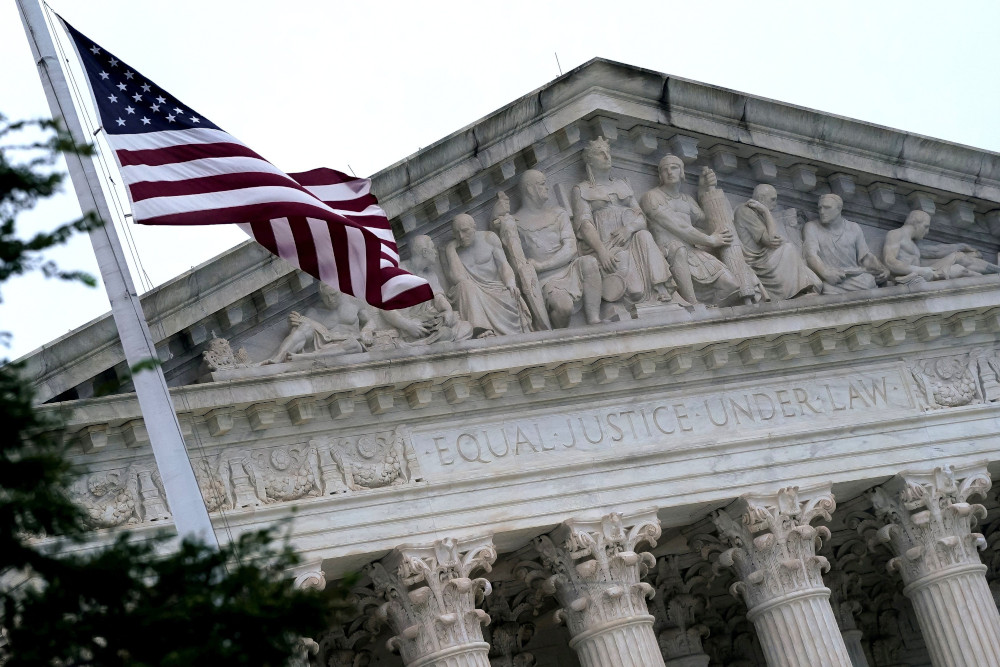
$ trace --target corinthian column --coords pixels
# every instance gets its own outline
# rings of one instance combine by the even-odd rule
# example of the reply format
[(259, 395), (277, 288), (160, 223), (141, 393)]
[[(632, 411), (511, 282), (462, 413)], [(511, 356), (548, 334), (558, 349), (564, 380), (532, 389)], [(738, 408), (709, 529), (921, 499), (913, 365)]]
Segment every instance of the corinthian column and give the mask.
[(746, 495), (726, 510), (714, 513), (712, 517), (720, 536), (732, 547), (720, 555), (719, 563), (734, 569), (739, 579), (730, 589), (734, 596), (742, 596), (748, 607), (747, 618), (754, 624), (769, 667), (851, 667), (851, 662), (829, 601), (830, 590), (823, 585), (822, 572), (829, 570), (828, 560), (814, 552), (830, 534), (828, 528), (811, 526), (812, 521), (821, 517), (829, 522), (835, 503), (829, 484), (800, 491), (797, 487), (782, 489), (773, 495)]
[(873, 491), (871, 497), (879, 526), (873, 537), (867, 524), (858, 528), (878, 541), (889, 545), (895, 555), (888, 564), (889, 571), (899, 571), (905, 585), (904, 593), (911, 601), (933, 664), (937, 667), (977, 667), (1000, 664), (1000, 617), (985, 576), (987, 567), (981, 562), (977, 549), (984, 549), (987, 543), (981, 534), (972, 532), (978, 517), (986, 517), (984, 506), (966, 502), (973, 495), (985, 496), (992, 485), (984, 464), (960, 468), (940, 467), (928, 472), (904, 472)]
[(649, 552), (637, 553), (637, 547), (644, 542), (653, 547), (661, 532), (655, 509), (628, 515), (612, 513), (593, 521), (570, 520), (547, 536), (536, 538), (534, 543), (544, 568), (535, 563), (521, 563), (516, 571), (527, 584), (540, 592), (554, 595), (561, 606), (555, 620), (566, 623), (572, 637), (570, 645), (576, 652), (582, 667), (664, 667), (653, 629), (653, 617), (649, 614), (646, 601), (654, 593), (651, 585), (640, 580), (656, 562)]
[(655, 578), (655, 596), (648, 605), (655, 619), (654, 628), (658, 635), (659, 644), (666, 667), (707, 667), (711, 658), (704, 652), (702, 640), (709, 635), (708, 627), (699, 621), (708, 607), (707, 586), (710, 578), (702, 575), (701, 568), (711, 568), (709, 564), (704, 561), (682, 573), (676, 556), (665, 556), (658, 560)]
[(484, 578), (470, 579), (473, 572), (481, 569), (489, 572), (497, 556), (490, 537), (458, 541), (450, 539), (437, 540), (432, 546), (402, 546), (380, 562), (369, 566), (368, 573), (372, 579), (375, 591), (387, 601), (378, 610), (379, 618), (388, 621), (394, 635), (387, 644), (390, 650), (399, 651), (406, 667), (489, 667), (489, 644), (483, 640), (481, 625), (489, 624), (490, 617), (475, 605), (493, 590), (489, 582)]

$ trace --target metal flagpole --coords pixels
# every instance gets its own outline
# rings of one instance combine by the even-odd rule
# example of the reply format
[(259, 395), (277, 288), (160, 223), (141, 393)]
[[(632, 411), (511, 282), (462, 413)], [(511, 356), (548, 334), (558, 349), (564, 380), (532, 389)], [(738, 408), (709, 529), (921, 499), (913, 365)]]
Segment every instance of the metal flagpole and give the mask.
[[(181, 430), (162, 370), (158, 365), (137, 371), (132, 378), (150, 442), (177, 531), (181, 537), (200, 541), (218, 548), (218, 543), (186, 449)], [(112, 219), (93, 159), (74, 153), (65, 153), (67, 167), (83, 212), (96, 214), (105, 223), (89, 233), (129, 367), (134, 368), (157, 355)], [(77, 145), (88, 143), (89, 138), (85, 133), (47, 27), (40, 0), (16, 0), (53, 118), (62, 122)]]

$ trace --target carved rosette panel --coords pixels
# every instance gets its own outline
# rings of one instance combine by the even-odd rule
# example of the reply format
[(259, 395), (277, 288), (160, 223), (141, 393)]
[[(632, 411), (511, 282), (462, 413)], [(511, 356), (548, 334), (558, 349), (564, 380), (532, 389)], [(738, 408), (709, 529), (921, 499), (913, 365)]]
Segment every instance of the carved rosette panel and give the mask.
[(85, 522), (93, 529), (110, 528), (168, 519), (170, 515), (159, 475), (154, 467), (143, 465), (134, 465), (128, 467), (84, 474), (75, 480), (70, 489), (70, 495), (86, 510)]
[(985, 496), (991, 486), (990, 477), (984, 466), (956, 470), (946, 466), (926, 473), (904, 473), (873, 491), (871, 495), (874, 510), (882, 525), (865, 522), (858, 529), (873, 541), (889, 545), (896, 556), (889, 561), (889, 571), (899, 571), (907, 585), (928, 575), (959, 566), (982, 564), (978, 552), (986, 547), (986, 541), (982, 534), (973, 531), (978, 519), (987, 516), (983, 505), (968, 503), (969, 498), (977, 495)]
[[(915, 381), (917, 390), (916, 394), (925, 409), (939, 409), (980, 403), (984, 402), (983, 394), (984, 388), (982, 381), (990, 383), (990, 373), (995, 371), (981, 354), (961, 354), (911, 361), (908, 366), (909, 372)], [(995, 393), (991, 384), (988, 388)]]
[(490, 582), (484, 578), (472, 578), (473, 573), (480, 570), (490, 572), (497, 556), (490, 537), (458, 541), (451, 539), (438, 540), (433, 545), (418, 547), (402, 547), (382, 561), (368, 567), (375, 591), (386, 600), (378, 609), (378, 618), (389, 623), (394, 635), (387, 644), (390, 650), (398, 651), (407, 666), (450, 664), (453, 658), (466, 665), (488, 665), (489, 645), (484, 642), (481, 626), (491, 623), (489, 615), (477, 607), (492, 590)]
[(745, 496), (734, 511), (718, 511), (711, 516), (719, 534), (731, 547), (719, 556), (718, 564), (734, 569), (740, 579), (729, 589), (734, 596), (742, 596), (750, 609), (789, 593), (825, 587), (821, 574), (830, 569), (827, 558), (816, 554), (824, 539), (829, 539), (830, 531), (824, 526), (813, 527), (810, 523), (819, 518), (829, 521), (836, 504), (828, 485), (802, 491), (795, 487), (785, 488), (770, 496)]
[(401, 426), (393, 431), (383, 431), (355, 436), (318, 438), (310, 441), (310, 445), (316, 448), (323, 491), (327, 495), (344, 492), (395, 486), (418, 480), (419, 476), (414, 458), (409, 456), (404, 430)]

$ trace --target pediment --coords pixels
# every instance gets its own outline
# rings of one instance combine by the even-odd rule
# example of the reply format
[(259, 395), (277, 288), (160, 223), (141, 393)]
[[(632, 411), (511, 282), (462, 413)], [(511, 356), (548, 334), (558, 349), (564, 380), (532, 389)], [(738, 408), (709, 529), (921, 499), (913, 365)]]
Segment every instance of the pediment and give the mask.
[[(1000, 155), (856, 121), (603, 60), (594, 60), (373, 176), (374, 189), (393, 224), (405, 259), (416, 236), (428, 235), (440, 250), (452, 239), (451, 220), (463, 213), (473, 217), (479, 230), (488, 230), (499, 193), (507, 196), (514, 211), (522, 206), (519, 180), (528, 168), (544, 172), (555, 204), (568, 209), (571, 189), (588, 178), (582, 151), (589, 141), (603, 136), (610, 144), (614, 177), (627, 181), (637, 197), (658, 185), (657, 162), (669, 152), (686, 162), (685, 192), (694, 196), (702, 167), (712, 168), (732, 208), (746, 201), (759, 183), (771, 183), (779, 193), (776, 219), (791, 243), (800, 243), (802, 223), (816, 218), (818, 196), (835, 192), (844, 200), (844, 217), (859, 224), (873, 253), (880, 256), (886, 232), (899, 226), (911, 210), (922, 209), (932, 217), (930, 242), (971, 244), (987, 258), (996, 258), (1000, 243)], [(315, 282), (249, 242), (231, 250), (146, 295), (142, 301), (171, 387), (226, 378), (278, 374), (307, 367), (293, 364), (246, 371), (249, 365), (267, 359), (289, 332), (289, 314), (323, 311)], [(43, 402), (86, 398), (125, 376), (124, 357), (109, 315), (62, 337), (25, 359)], [(233, 352), (246, 351), (228, 375), (206, 365), (204, 355), (223, 338)], [(390, 340), (376, 355), (385, 359), (455, 349), (455, 345), (393, 351)], [(456, 347), (473, 351), (489, 349), (490, 341), (470, 341)], [(363, 353), (322, 362), (333, 365), (358, 361)], [(555, 338), (551, 332), (518, 334), (525, 337)], [(126, 380), (115, 391), (130, 391)], [(379, 330), (392, 328), (379, 319)]]

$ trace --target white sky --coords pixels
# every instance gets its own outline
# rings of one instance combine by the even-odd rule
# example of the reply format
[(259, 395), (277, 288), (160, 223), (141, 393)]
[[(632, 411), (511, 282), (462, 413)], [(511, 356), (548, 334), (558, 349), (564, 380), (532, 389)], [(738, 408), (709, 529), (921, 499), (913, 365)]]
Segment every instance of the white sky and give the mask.
[[(88, 36), (288, 172), (327, 166), (368, 176), (557, 77), (556, 51), (564, 72), (598, 56), (678, 76), (1000, 152), (1000, 54), (996, 40), (1000, 1), (968, 1), (748, 2), (677, 0), (538, 2), (328, 1), (172, 0), (168, 3), (139, 0), (51, 0), (54, 9)], [(105, 291), (33, 277), (12, 280), (1, 289), (0, 330), (13, 332), (12, 346), (0, 356), (18, 357), (109, 310)], [(217, 228), (135, 228), (133, 232), (143, 266), (154, 284), (162, 283), (245, 239), (240, 231)], [(14, 2), (0, 2), (0, 113), (12, 119), (48, 116), (48, 110)], [(23, 232), (50, 227), (80, 215), (75, 196), (64, 193), (19, 220)], [(81, 237), (49, 256), (64, 266), (98, 272), (87, 238)]]

